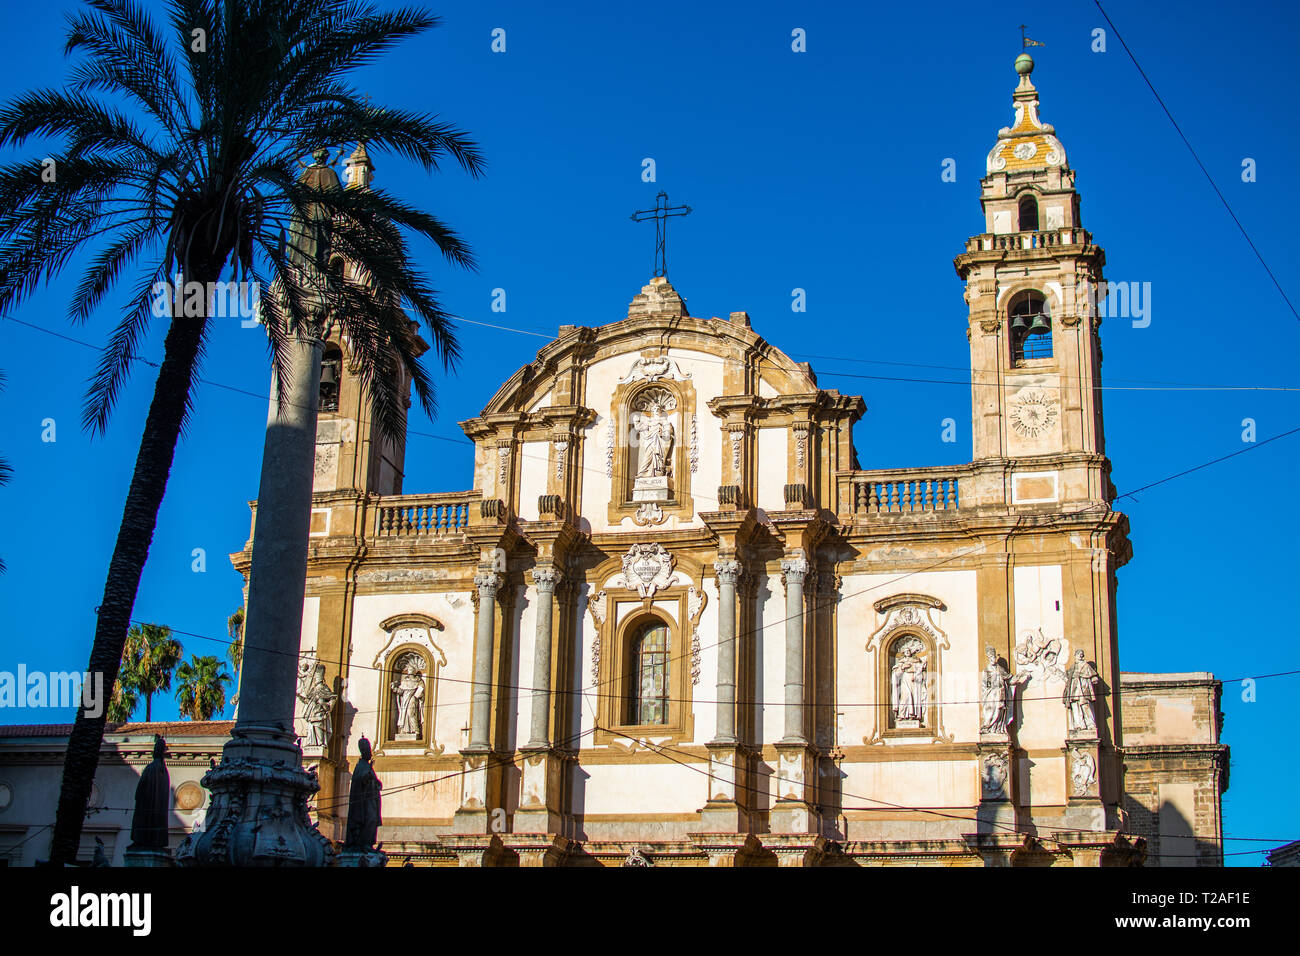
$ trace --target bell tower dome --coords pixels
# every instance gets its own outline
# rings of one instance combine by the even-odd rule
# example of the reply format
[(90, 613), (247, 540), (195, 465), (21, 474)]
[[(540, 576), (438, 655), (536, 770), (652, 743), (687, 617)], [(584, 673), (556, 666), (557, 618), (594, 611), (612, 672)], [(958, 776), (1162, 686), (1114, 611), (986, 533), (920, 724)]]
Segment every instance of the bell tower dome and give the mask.
[(1080, 199), (1064, 148), (1052, 125), (1040, 121), (1038, 92), (1031, 79), (1035, 61), (1023, 52), (1014, 62), (1019, 81), (1013, 95), (1014, 123), (1001, 131), (987, 157), (981, 197), (986, 229), (966, 242), (966, 250), (953, 261), (959, 276), (965, 281), (972, 378), (973, 460), (981, 464), (1007, 463), (1006, 504), (1062, 502), (1068, 500), (1105, 500), (1110, 496), (1109, 465), (1104, 456), (1100, 383), (1101, 353), (1094, 290), (1100, 287), (1105, 255), (1081, 224)]

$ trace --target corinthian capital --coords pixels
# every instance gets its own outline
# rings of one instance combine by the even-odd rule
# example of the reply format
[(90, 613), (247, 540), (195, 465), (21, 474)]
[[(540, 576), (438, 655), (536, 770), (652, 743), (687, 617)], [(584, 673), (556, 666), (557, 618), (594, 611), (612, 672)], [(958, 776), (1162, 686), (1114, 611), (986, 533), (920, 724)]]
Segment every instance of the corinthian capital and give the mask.
[(504, 581), (501, 574), (494, 572), (479, 572), (474, 579), (474, 583), (481, 596), (494, 597)]
[(534, 583), (539, 593), (553, 593), (563, 576), (559, 570), (552, 566), (546, 565), (533, 568), (531, 572)]
[(808, 562), (801, 552), (797, 552), (795, 557), (781, 560), (781, 572), (787, 586), (791, 584), (802, 584), (809, 569)]
[(714, 567), (719, 585), (735, 586), (741, 570), (741, 565), (739, 561), (734, 559), (715, 560)]

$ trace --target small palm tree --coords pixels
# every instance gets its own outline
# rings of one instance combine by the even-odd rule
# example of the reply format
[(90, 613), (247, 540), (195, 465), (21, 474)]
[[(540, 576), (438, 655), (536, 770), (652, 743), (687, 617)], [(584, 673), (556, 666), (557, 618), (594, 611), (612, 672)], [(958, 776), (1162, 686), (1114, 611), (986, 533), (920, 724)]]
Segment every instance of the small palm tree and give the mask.
[(243, 649), (243, 636), (245, 617), (245, 608), (242, 606), (228, 617), (227, 624), (228, 637), (232, 638), (227, 653), (235, 673), (237, 682), (240, 669), (242, 665)]
[[(183, 650), (179, 641), (171, 637), (170, 627), (154, 624), (135, 624), (128, 631), (123, 663), (135, 691), (145, 698), (145, 721), (152, 721), (151, 703), (154, 692), (171, 690), (172, 675), (183, 656)], [(120, 676), (119, 683), (125, 682)]]
[(139, 697), (134, 685), (133, 677), (125, 664), (119, 672), (119, 678), (114, 686), (107, 709), (107, 720), (114, 723), (122, 723), (129, 722), (138, 706)]
[[(407, 236), (430, 240), (454, 265), (474, 266), (468, 246), (439, 219), (361, 181), (327, 193), (298, 180), (301, 157), (353, 141), (397, 153), (433, 172), (447, 155), (474, 176), (482, 170), (478, 148), (464, 133), (428, 114), (373, 106), (345, 81), (351, 71), (437, 24), (437, 19), (415, 8), (380, 13), (361, 0), (169, 0), (165, 33), (135, 0), (87, 0), (87, 10), (71, 18), (65, 52), (86, 55), (74, 68), (69, 89), (28, 92), (0, 108), (0, 147), (19, 147), (32, 138), (62, 137), (62, 149), (0, 167), (0, 313), (7, 312), (85, 252), (91, 257), (71, 302), (71, 319), (85, 323), (131, 270), (136, 271), (120, 321), (106, 345), (87, 397), (82, 421), (93, 431), (103, 431), (153, 320), (167, 320), (163, 353), (99, 609), (88, 669), (112, 688), (116, 681), (133, 608), (181, 430), (192, 411), (194, 383), (216, 308), (211, 290), (236, 277), (257, 290), (273, 368), (282, 381), (293, 345), (312, 322), (311, 309), (323, 298), (369, 393), (372, 420), (391, 435), (402, 421), (407, 382), (427, 412), (434, 410), (434, 392), (409, 315), (423, 321), (445, 366), (459, 356), (452, 322), (408, 252)], [(69, 737), (50, 859), (56, 867), (74, 861), (106, 721), (82, 710)], [(328, 245), (350, 264), (349, 277), (299, 267), (326, 244), (304, 242), (300, 222), (327, 223)], [(305, 289), (304, 277), (327, 273), (328, 289)], [(183, 281), (185, 296), (168, 294)]]
[(177, 671), (177, 686), (176, 695), (182, 716), (189, 719), (207, 721), (226, 706), (226, 685), (232, 681), (218, 657), (191, 655), (190, 661), (181, 664)]

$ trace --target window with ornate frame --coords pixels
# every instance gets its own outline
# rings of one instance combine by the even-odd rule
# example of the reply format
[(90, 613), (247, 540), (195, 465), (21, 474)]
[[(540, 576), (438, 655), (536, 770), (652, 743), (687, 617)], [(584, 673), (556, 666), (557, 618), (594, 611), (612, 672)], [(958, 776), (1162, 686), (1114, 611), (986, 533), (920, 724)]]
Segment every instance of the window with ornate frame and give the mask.
[(590, 598), (605, 605), (599, 613), (598, 642), (605, 650), (600, 653), (598, 707), (599, 725), (593, 740), (598, 744), (629, 745), (629, 738), (669, 739), (674, 742), (692, 741), (694, 732), (691, 673), (690, 629), (694, 626), (689, 615), (687, 586), (661, 590), (650, 600), (643, 601), (635, 591), (608, 588)]

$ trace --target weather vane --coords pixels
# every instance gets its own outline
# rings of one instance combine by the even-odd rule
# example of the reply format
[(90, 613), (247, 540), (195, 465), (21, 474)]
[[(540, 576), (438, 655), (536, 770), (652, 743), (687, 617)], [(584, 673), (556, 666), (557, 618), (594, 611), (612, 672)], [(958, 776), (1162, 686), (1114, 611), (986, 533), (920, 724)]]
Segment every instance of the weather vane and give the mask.
[(1025, 33), (1027, 25), (1021, 24), (1020, 29), (1022, 36), (1022, 51), (1031, 46), (1045, 46), (1045, 43), (1028, 38)]
[(693, 209), (687, 205), (669, 206), (666, 192), (660, 191), (656, 198), (655, 208), (635, 212), (630, 218), (637, 222), (654, 219), (656, 223), (656, 248), (654, 277), (667, 277), (666, 254), (666, 230), (668, 217), (688, 215)]

